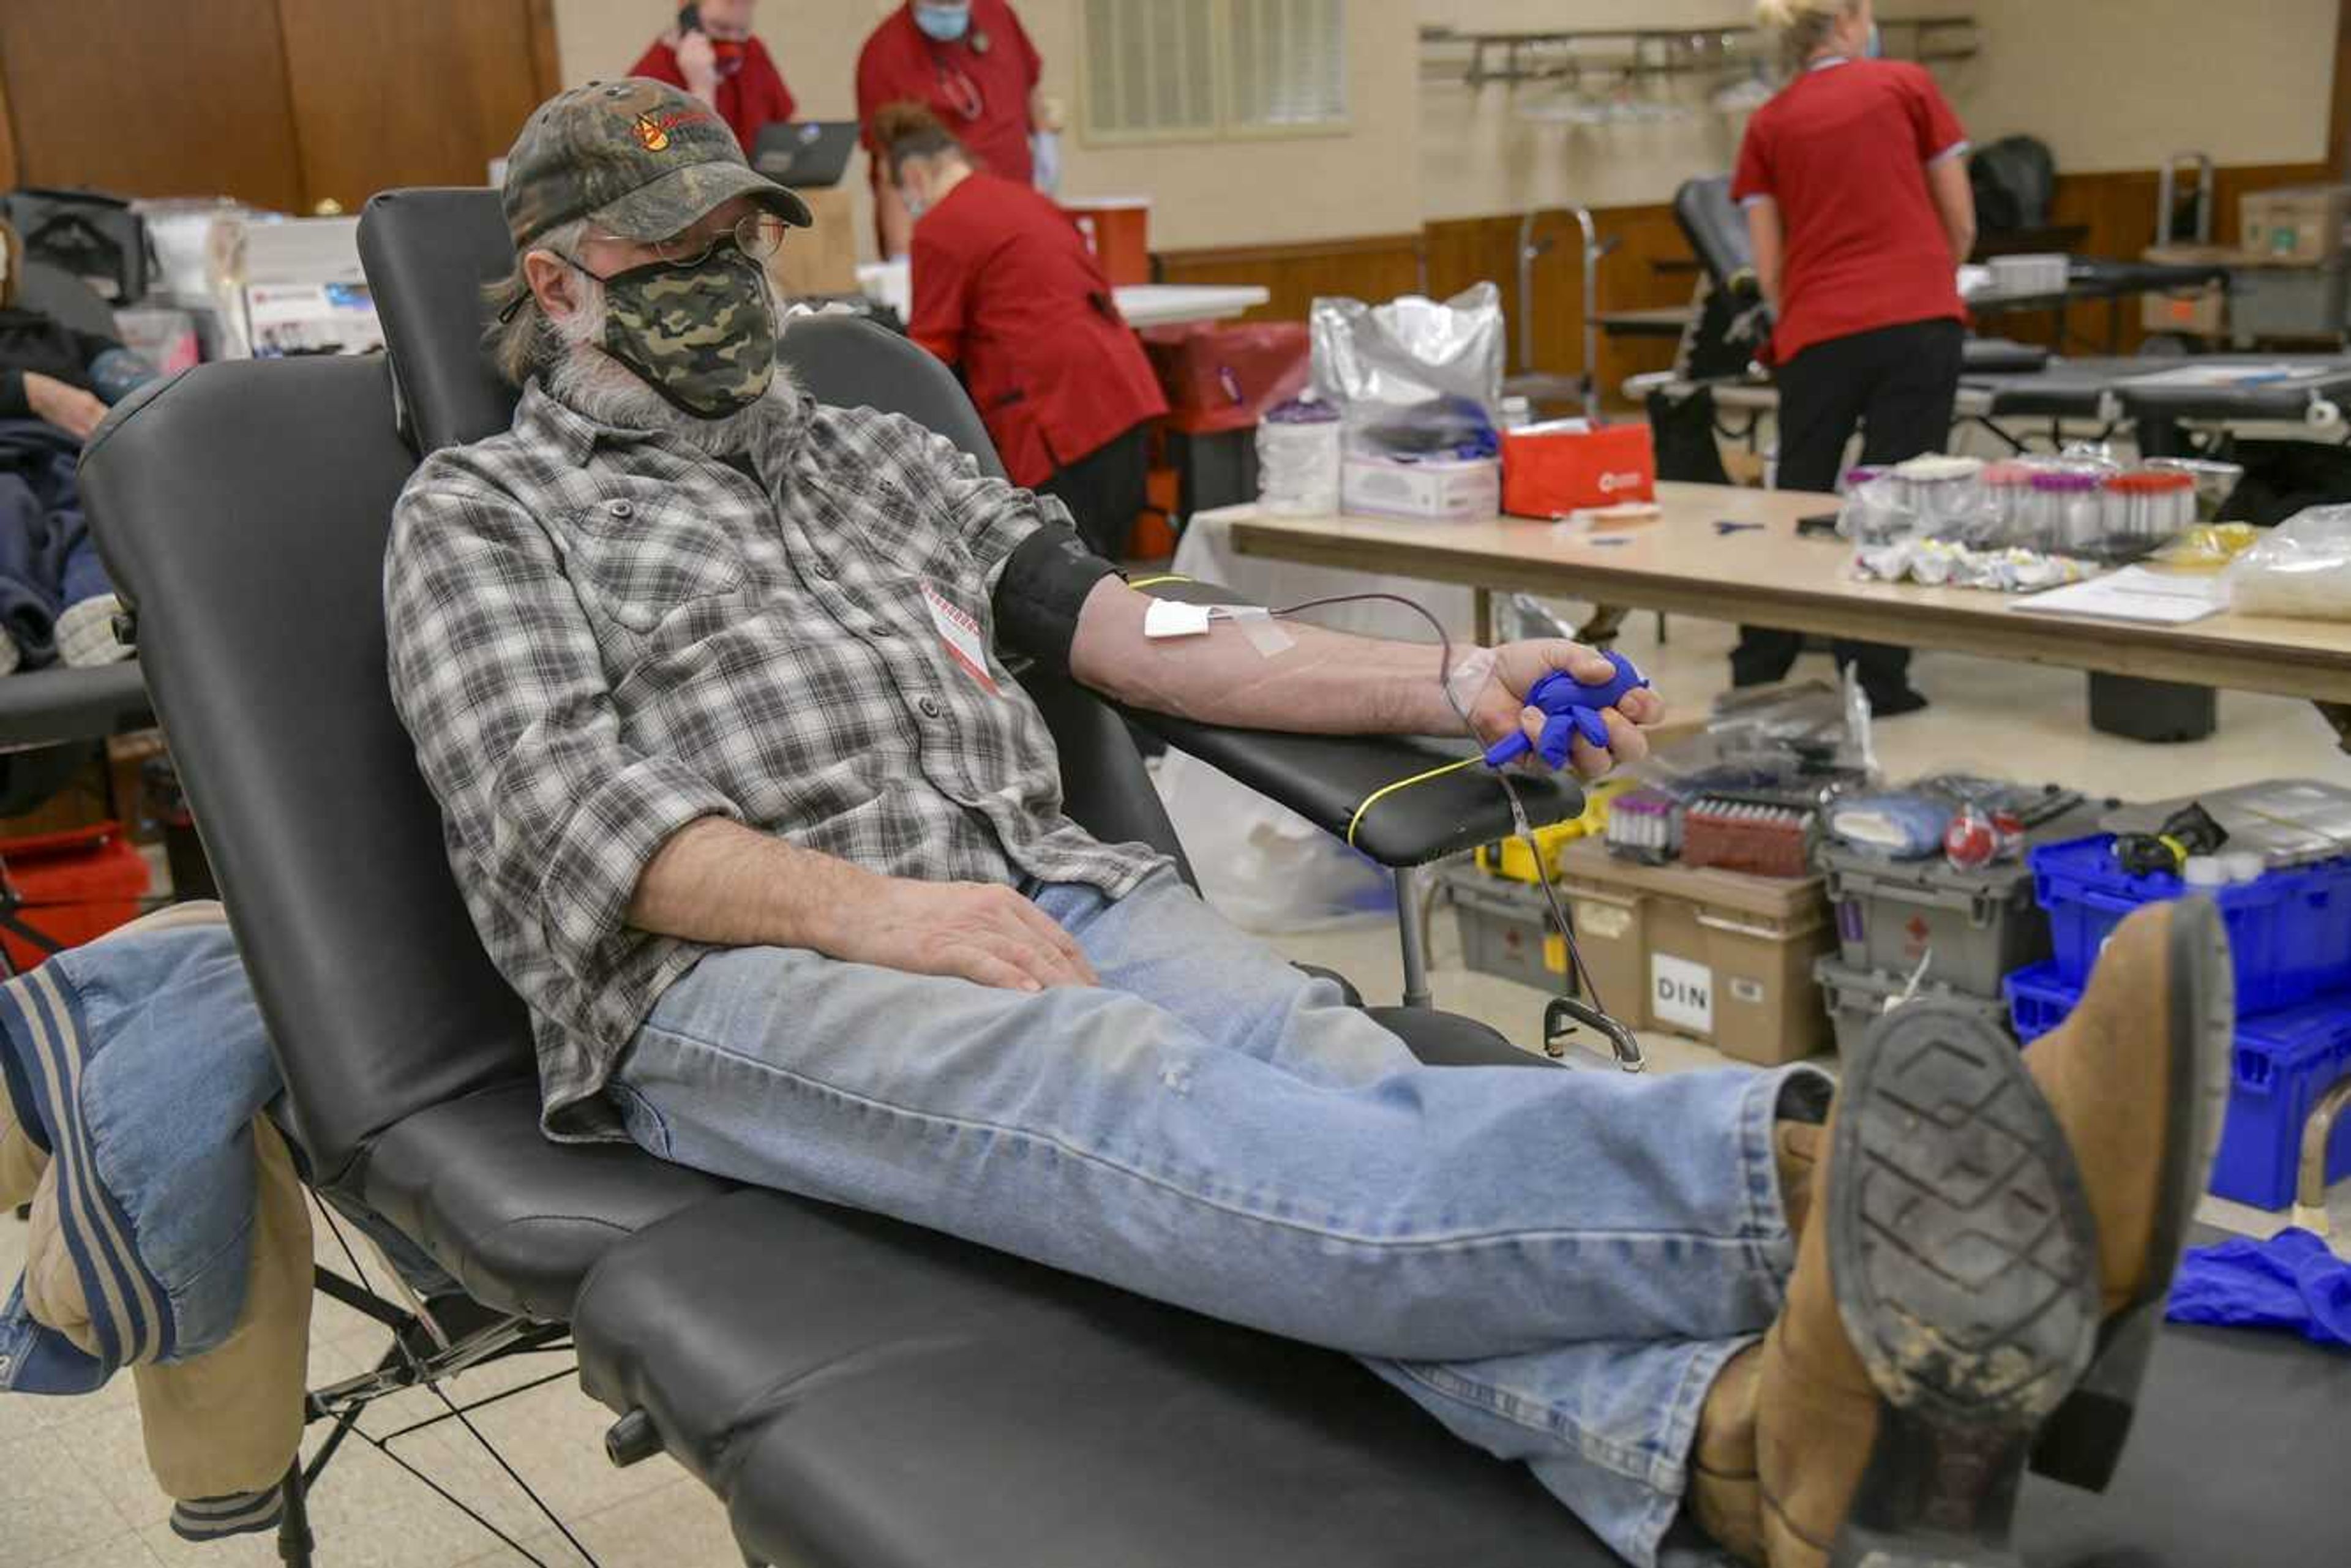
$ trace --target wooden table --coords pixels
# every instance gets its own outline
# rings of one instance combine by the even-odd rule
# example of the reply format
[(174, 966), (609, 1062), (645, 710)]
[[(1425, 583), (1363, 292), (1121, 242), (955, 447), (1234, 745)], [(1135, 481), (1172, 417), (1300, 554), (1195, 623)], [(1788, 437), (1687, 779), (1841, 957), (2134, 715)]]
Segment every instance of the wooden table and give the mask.
[[(1861, 582), (1849, 576), (1850, 547), (1842, 540), (1798, 538), (1797, 519), (1835, 510), (1832, 497), (1667, 482), (1658, 486), (1662, 517), (1599, 533), (1538, 521), (1415, 522), (1364, 517), (1297, 518), (1231, 514), (1230, 533), (1236, 553), (1498, 591), (1520, 591), (1787, 630), (2314, 700), (2351, 737), (2351, 624), (2222, 614), (2189, 626), (2163, 626), (2018, 613), (2010, 596), (1980, 591)], [(1764, 524), (1761, 530), (1719, 534), (1719, 520)]]

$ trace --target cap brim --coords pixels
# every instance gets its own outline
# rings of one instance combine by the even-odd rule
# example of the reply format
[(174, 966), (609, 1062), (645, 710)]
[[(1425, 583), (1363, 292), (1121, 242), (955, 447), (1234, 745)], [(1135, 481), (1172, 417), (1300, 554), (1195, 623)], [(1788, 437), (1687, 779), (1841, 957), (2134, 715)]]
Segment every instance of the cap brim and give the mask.
[(647, 242), (661, 240), (683, 233), (727, 201), (747, 196), (792, 226), (812, 227), (814, 215), (801, 196), (743, 164), (730, 162), (711, 162), (681, 168), (589, 214), (591, 222), (617, 236)]

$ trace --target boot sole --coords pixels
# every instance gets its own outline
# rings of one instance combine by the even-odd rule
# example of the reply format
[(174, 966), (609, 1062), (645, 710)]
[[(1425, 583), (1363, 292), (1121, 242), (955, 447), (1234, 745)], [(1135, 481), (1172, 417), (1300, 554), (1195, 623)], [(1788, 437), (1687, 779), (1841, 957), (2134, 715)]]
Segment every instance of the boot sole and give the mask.
[(2095, 1491), (2106, 1490), (2120, 1459), (2195, 1207), (2208, 1183), (2214, 1116), (2206, 1087), (2223, 1082), (2235, 1033), (2234, 980), (2224, 922), (2210, 900), (2193, 898), (2174, 907), (2167, 932), (2168, 986), (2165, 1169), (2168, 1174), (2154, 1220), (2149, 1254), (2156, 1262), (2140, 1291), (2101, 1327), (2097, 1354), (2080, 1385), (2043, 1430), (2031, 1459), (2034, 1472), (2064, 1484)]
[(1834, 1568), (1988, 1568), (2014, 1562), (2007, 1544), (2016, 1494), (2034, 1434), (2082, 1377), (2095, 1351), (2100, 1306), (2095, 1226), (2068, 1142), (2010, 1039), (1965, 1009), (1927, 1003), (1883, 1018), (1846, 1074), (1836, 1117), (1824, 1215), (1835, 1299), (1848, 1337), (1881, 1396), (1878, 1436), (1831, 1560)]

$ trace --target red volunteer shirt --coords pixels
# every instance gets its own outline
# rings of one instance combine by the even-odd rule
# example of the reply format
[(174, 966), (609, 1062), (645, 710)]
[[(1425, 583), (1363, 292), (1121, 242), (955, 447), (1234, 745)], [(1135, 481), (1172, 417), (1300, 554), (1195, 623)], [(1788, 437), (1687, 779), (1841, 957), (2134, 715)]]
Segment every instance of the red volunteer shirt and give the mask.
[(1781, 304), (1772, 349), (1781, 364), (1814, 344), (1886, 327), (1965, 316), (1949, 239), (1928, 190), (1927, 166), (1967, 152), (1967, 135), (1927, 70), (1908, 62), (1855, 61), (1814, 66), (1756, 112), (1744, 136), (1732, 193), (1742, 204), (1765, 197), (1776, 203), (1786, 239)]
[[(769, 123), (793, 120), (797, 104), (761, 40), (755, 37), (746, 41), (741, 68), (718, 81), (715, 109), (735, 132), (747, 155), (752, 152), (758, 132)], [(657, 39), (632, 69), (631, 76), (660, 80), (682, 89), (687, 86), (674, 48)]]
[(1014, 483), (1031, 488), (1168, 407), (1137, 337), (1119, 315), (1099, 264), (1072, 219), (1027, 183), (984, 172), (968, 176), (915, 224), (912, 248), (913, 316), (909, 329), (914, 340), (960, 371)]
[(961, 41), (944, 45), (929, 39), (914, 24), (909, 7), (902, 5), (879, 25), (862, 47), (857, 71), (857, 110), (878, 182), (883, 163), (871, 133), (876, 113), (887, 104), (911, 100), (925, 104), (972, 154), (977, 167), (1026, 185), (1033, 181), (1029, 99), (1041, 77), (1041, 58), (1007, 0), (973, 0), (971, 27)]

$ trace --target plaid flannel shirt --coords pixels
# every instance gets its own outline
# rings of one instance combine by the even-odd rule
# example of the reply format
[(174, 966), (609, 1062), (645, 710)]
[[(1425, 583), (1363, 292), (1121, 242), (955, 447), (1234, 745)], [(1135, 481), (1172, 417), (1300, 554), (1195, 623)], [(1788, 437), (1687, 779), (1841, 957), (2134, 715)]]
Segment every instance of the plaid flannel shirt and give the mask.
[[(1081, 882), (1123, 896), (1161, 862), (1143, 845), (1101, 845), (1062, 814), (1056, 748), (1040, 713), (994, 656), (990, 594), (1007, 557), (1035, 527), (1065, 517), (1057, 504), (988, 478), (946, 441), (898, 416), (803, 403), (763, 424), (746, 471), (658, 434), (610, 428), (582, 416), (532, 384), (508, 433), (428, 458), (399, 499), (385, 587), (392, 690), (443, 812), (448, 853), (484, 942), (533, 1013), (549, 1134), (565, 1139), (620, 1136), (601, 1089), (658, 996), (711, 949), (629, 927), (624, 917), (643, 869), (673, 832), (704, 816), (725, 816), (883, 874), (933, 880)], [(951, 656), (931, 596), (977, 622), (987, 683)]]

